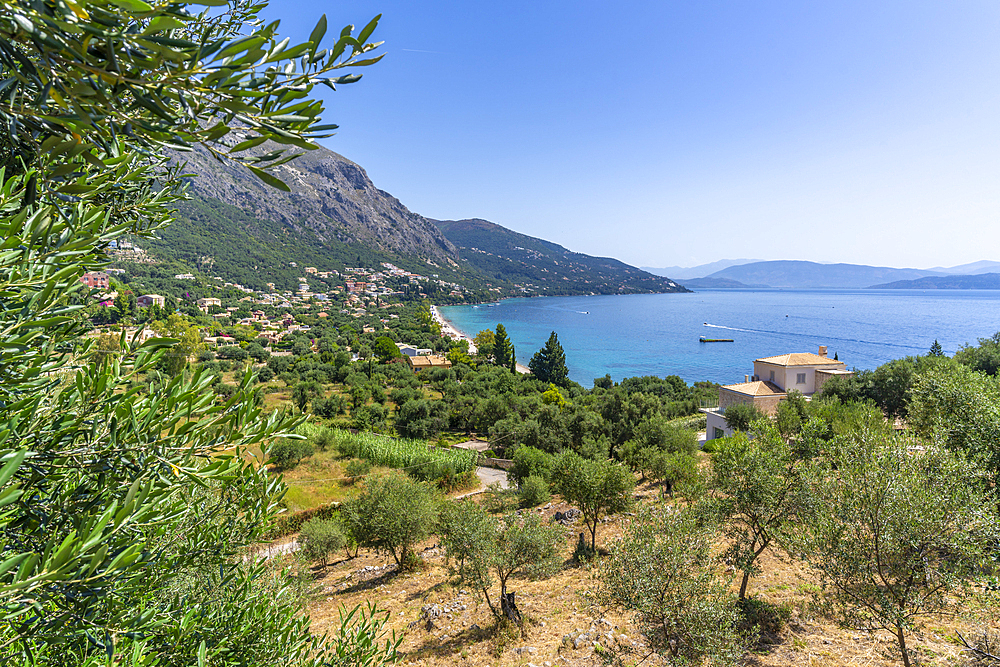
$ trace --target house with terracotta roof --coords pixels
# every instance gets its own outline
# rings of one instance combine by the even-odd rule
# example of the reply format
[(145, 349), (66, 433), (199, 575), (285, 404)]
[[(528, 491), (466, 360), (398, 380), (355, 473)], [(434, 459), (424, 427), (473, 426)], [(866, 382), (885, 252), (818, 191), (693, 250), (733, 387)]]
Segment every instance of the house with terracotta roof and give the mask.
[(421, 355), (419, 356), (405, 356), (406, 362), (415, 373), (432, 368), (451, 368), (452, 362), (442, 356), (432, 355)]
[(828, 358), (826, 346), (820, 346), (817, 353), (793, 353), (761, 358), (754, 361), (754, 375), (746, 375), (743, 382), (719, 387), (719, 407), (703, 410), (707, 417), (706, 440), (732, 435), (733, 431), (725, 420), (724, 413), (729, 406), (742, 403), (756, 406), (764, 415), (774, 416), (779, 403), (788, 397), (788, 392), (795, 391), (809, 397), (821, 390), (822, 386), (833, 377), (840, 375), (853, 375), (842, 361)]

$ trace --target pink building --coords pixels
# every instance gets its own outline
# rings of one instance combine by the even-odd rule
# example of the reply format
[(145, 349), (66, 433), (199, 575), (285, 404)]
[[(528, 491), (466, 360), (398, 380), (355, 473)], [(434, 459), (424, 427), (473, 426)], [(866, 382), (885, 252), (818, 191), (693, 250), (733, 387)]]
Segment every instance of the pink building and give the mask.
[(108, 289), (110, 286), (110, 278), (108, 274), (103, 272), (86, 272), (79, 280), (91, 288), (104, 289)]

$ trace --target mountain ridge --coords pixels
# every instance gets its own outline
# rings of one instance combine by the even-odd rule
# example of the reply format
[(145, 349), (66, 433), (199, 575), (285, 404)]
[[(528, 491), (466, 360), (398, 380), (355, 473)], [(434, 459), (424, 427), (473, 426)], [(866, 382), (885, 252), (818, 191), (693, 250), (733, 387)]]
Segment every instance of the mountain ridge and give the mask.
[[(215, 273), (239, 274), (247, 285), (279, 284), (285, 289), (293, 289), (302, 270), (295, 267), (303, 260), (327, 270), (359, 265), (362, 260), (375, 265), (387, 261), (419, 274), (466, 286), (469, 298), (478, 299), (503, 296), (678, 292), (689, 291), (669, 278), (659, 277), (611, 258), (596, 258), (569, 250), (553, 242), (524, 235), (487, 220), (435, 221), (412, 211), (386, 191), (377, 188), (360, 165), (322, 146), (269, 171), (289, 187), (288, 193), (269, 186), (237, 162), (219, 160), (202, 148), (173, 156), (176, 161), (185, 163), (186, 181), (192, 199), (178, 206), (177, 222), (148, 244), (155, 254), (200, 269), (208, 267)], [(241, 154), (245, 158), (261, 157), (279, 147), (266, 142)], [(225, 140), (231, 146), (247, 138), (238, 130)], [(463, 252), (448, 235), (450, 231), (467, 244)], [(307, 251), (308, 261), (295, 255), (296, 246)]]

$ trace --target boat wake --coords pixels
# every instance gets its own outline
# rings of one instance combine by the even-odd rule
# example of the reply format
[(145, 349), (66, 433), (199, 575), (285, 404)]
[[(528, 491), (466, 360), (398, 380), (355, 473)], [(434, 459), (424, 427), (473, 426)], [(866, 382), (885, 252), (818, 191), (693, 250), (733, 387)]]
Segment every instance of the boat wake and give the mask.
[[(784, 332), (778, 331), (749, 329), (706, 323), (703, 325), (707, 327), (741, 332), (761, 334), (777, 336), (795, 339), (807, 339), (814, 340), (818, 337), (814, 334), (806, 333)], [(894, 343), (882, 340), (876, 341), (871, 341), (862, 339), (844, 338), (840, 338), (832, 336), (822, 336), (824, 340), (875, 345), (899, 348), (909, 350), (915, 350), (924, 351), (924, 347)]]

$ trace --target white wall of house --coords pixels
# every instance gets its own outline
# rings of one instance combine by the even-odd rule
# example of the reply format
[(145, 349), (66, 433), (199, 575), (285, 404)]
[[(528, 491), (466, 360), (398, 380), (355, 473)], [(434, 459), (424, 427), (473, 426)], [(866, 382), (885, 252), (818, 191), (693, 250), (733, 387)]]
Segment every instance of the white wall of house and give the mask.
[(707, 417), (706, 434), (706, 441), (733, 435), (734, 431), (728, 424), (722, 414), (716, 411), (705, 409), (704, 411)]
[(794, 390), (806, 395), (811, 395), (816, 391), (815, 376), (817, 366), (790, 366), (786, 367), (770, 363), (754, 361), (754, 375), (758, 376), (760, 380), (772, 382), (786, 392)]

